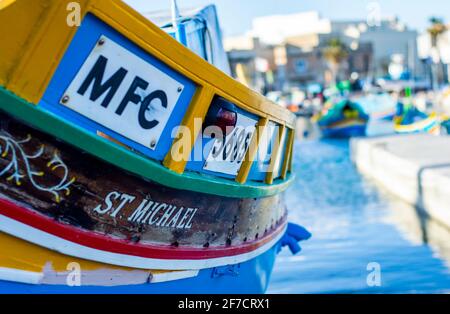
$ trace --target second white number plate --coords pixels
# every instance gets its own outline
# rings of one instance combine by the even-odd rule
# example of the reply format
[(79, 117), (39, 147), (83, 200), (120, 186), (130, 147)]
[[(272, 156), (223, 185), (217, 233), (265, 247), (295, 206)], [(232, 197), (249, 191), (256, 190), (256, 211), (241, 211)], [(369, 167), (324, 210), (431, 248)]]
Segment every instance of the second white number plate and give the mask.
[(221, 140), (215, 140), (214, 144), (211, 149), (204, 168), (205, 170), (232, 175), (237, 175), (244, 159), (246, 153), (250, 145), (251, 140), (255, 133), (257, 121), (240, 114), (238, 114), (236, 126), (232, 133), (226, 136), (225, 141)]

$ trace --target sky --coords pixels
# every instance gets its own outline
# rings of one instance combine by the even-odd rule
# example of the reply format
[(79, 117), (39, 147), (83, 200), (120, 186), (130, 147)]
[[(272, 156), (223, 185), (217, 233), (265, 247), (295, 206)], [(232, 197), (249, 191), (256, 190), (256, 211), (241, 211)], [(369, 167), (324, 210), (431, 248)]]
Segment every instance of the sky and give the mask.
[[(365, 20), (371, 10), (371, 3), (378, 1), (382, 16), (388, 17), (397, 16), (411, 28), (421, 31), (425, 30), (431, 16), (443, 17), (446, 22), (450, 22), (450, 0), (326, 0), (177, 0), (180, 8), (191, 8), (213, 3), (217, 6), (221, 25), (225, 36), (240, 35), (251, 29), (251, 23), (253, 18), (267, 15), (296, 13), (304, 11), (318, 11), (325, 18), (341, 20), (350, 19)], [(163, 10), (169, 10), (171, 0), (123, 0), (139, 11), (144, 12)]]

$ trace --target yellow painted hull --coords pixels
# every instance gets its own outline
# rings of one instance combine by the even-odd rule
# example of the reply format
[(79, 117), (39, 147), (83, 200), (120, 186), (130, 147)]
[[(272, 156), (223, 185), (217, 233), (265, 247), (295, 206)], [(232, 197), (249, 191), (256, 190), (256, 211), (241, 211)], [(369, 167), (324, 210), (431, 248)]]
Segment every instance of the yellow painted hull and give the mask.
[(438, 116), (432, 113), (428, 118), (418, 122), (412, 124), (406, 125), (402, 125), (398, 123), (395, 124), (394, 129), (397, 133), (403, 134), (410, 133), (415, 133), (424, 132), (435, 135), (438, 135), (440, 131), (440, 120)]

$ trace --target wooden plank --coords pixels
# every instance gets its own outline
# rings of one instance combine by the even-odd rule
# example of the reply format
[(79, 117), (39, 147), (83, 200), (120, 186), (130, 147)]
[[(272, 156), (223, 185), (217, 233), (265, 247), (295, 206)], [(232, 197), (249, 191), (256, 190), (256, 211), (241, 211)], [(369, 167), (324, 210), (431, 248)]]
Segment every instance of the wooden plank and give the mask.
[(283, 179), (283, 180), (287, 178), (288, 171), (290, 171), (290, 167), (293, 151), (294, 139), (295, 131), (289, 128), (288, 132), (287, 145), (284, 157), (281, 173), (281, 179)]
[(293, 134), (292, 144), (292, 148), (290, 152), (288, 166), (288, 171), (291, 172), (293, 171), (293, 157), (294, 153), (295, 137), (295, 130), (293, 130)]
[(188, 160), (197, 138), (202, 130), (202, 125), (214, 96), (214, 90), (208, 86), (198, 88), (198, 89), (186, 113), (180, 126), (181, 128), (163, 162), (164, 166), (173, 171), (180, 174), (184, 172)]
[[(67, 9), (67, 2), (56, 0), (42, 0), (28, 1), (20, 0), (4, 10), (5, 15), (14, 20), (16, 16), (14, 12), (9, 12), (9, 9), (14, 9), (16, 5), (23, 6), (22, 10), (29, 12), (33, 10), (27, 6), (32, 2), (40, 9), (44, 10), (42, 14), (34, 20), (24, 22), (15, 20), (10, 24), (14, 27), (20, 28), (25, 27), (30, 36), (26, 40), (22, 42), (20, 56), (15, 63), (9, 77), (6, 87), (30, 102), (35, 103), (39, 102), (48, 85), (52, 76), (64, 54), (72, 38), (77, 30), (77, 26), (68, 26), (67, 19), (69, 12)], [(89, 0), (79, 0), (81, 18), (87, 13), (89, 6)], [(1, 19), (0, 28), (9, 28), (11, 25), (4, 25)], [(14, 37), (15, 33), (11, 33), (8, 37)], [(30, 26), (32, 30), (27, 30)]]
[(268, 171), (265, 179), (265, 183), (268, 184), (273, 184), (274, 178), (274, 171), (276, 166), (280, 161), (281, 156), (283, 148), (282, 143), (283, 145), (282, 140), (285, 136), (286, 128), (284, 125), (281, 125), (278, 130), (278, 134), (277, 135), (278, 139), (275, 143), (275, 146), (273, 147), (271, 159), (268, 169)]
[(0, 10), (1, 10), (14, 3), (17, 0), (2, 0), (4, 1), (0, 1)]
[(265, 130), (268, 125), (269, 121), (267, 118), (261, 118), (258, 123), (256, 130), (246, 154), (238, 174), (235, 181), (241, 184), (247, 183), (246, 182), (257, 153), (260, 141)]

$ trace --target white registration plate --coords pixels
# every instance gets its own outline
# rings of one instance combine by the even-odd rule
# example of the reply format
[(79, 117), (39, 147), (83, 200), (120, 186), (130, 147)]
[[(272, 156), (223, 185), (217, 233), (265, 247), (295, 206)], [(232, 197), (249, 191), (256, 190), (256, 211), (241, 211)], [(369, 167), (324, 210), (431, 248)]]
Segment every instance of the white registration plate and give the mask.
[(135, 142), (152, 149), (156, 148), (162, 133), (179, 98), (184, 87), (181, 83), (154, 66), (105, 36), (102, 36), (69, 86), (60, 102), (73, 110), (107, 128)]
[(257, 121), (240, 114), (238, 114), (236, 126), (232, 133), (226, 136), (225, 140), (220, 139), (216, 139), (210, 151), (205, 164), (204, 169), (210, 171), (232, 175), (237, 175), (239, 171), (256, 129), (256, 125)]

